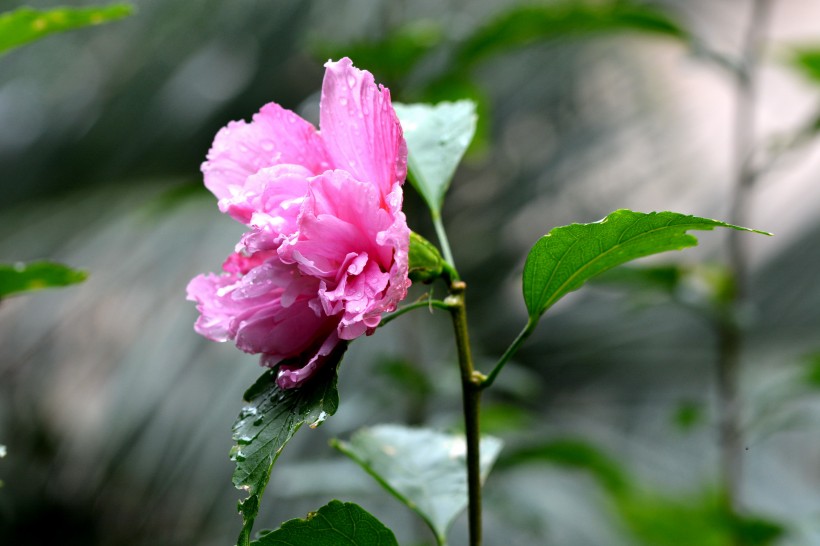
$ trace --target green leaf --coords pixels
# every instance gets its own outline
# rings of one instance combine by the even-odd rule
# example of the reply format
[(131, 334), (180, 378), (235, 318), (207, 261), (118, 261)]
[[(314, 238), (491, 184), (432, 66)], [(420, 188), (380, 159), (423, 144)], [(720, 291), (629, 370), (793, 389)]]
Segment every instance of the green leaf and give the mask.
[(62, 32), (92, 25), (96, 25), (123, 18), (133, 13), (133, 6), (126, 4), (116, 4), (108, 6), (86, 7), (80, 8), (64, 7), (46, 10), (41, 10), (24, 7), (15, 10), (0, 14), (0, 53), (55, 33)]
[(820, 47), (814, 48), (806, 48), (795, 51), (793, 58), (793, 63), (798, 69), (802, 71), (805, 76), (817, 83), (820, 83)]
[[(381, 425), (357, 431), (349, 442), (333, 441), (332, 445), (359, 464), (396, 498), (413, 510), (430, 526), (440, 544), (444, 545), (448, 528), (459, 513), (467, 506), (466, 455), (466, 444), (463, 435), (451, 435), (425, 429), (417, 429), (394, 425)], [(484, 480), (501, 449), (502, 442), (496, 438), (484, 436), (481, 441), (481, 473)]]
[(372, 515), (354, 503), (344, 503), (334, 500), (316, 511), (311, 513), (304, 519), (295, 519), (284, 522), (279, 529), (265, 534), (250, 544), (259, 546), (398, 546), (394, 534)]
[(443, 102), (435, 105), (423, 104), (394, 104), (395, 109), (401, 123), (408, 148), (408, 168), (411, 182), (427, 204), (434, 216), (439, 216), (444, 197), (457, 167), (475, 133), (477, 119), (475, 103), (469, 100), (461, 100), (456, 102)]
[(88, 276), (87, 272), (74, 269), (58, 263), (43, 261), (38, 262), (9, 264), (0, 264), (0, 299), (16, 293), (29, 292), (52, 287), (60, 287), (83, 282)]
[(567, 37), (619, 31), (635, 31), (686, 39), (687, 34), (683, 28), (661, 11), (648, 6), (626, 2), (593, 2), (563, 1), (536, 5), (519, 6), (502, 13), (468, 37), (457, 50), (457, 65), (464, 67), (507, 50), (537, 42)]
[(549, 308), (566, 294), (581, 287), (589, 279), (614, 267), (635, 259), (670, 250), (678, 250), (697, 245), (697, 239), (686, 232), (690, 230), (711, 230), (716, 227), (722, 227), (771, 235), (765, 232), (745, 228), (710, 219), (695, 217), (672, 212), (640, 213), (627, 210), (617, 210), (598, 222), (587, 224), (573, 224), (553, 229), (536, 243), (529, 253), (524, 267), (523, 280), (523, 293), (531, 321), (535, 321)]
[(307, 423), (313, 429), (337, 411), (339, 401), (336, 387), (337, 367), (346, 349), (346, 343), (332, 353), (321, 371), (302, 387), (283, 390), (276, 385), (276, 369), (265, 372), (245, 394), (244, 398), (249, 404), (243, 408), (233, 426), (233, 445), (230, 455), (236, 466), (233, 475), (233, 484), (248, 493), (248, 497), (238, 505), (243, 519), (243, 527), (238, 544), (247, 544), (253, 523), (257, 515), (261, 496), (268, 482), (273, 465), (287, 443), (301, 426)]

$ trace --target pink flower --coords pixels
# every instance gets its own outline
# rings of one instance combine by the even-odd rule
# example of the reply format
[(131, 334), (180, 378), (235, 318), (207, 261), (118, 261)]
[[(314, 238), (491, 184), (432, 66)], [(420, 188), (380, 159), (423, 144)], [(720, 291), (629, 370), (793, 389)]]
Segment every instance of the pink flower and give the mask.
[(343, 343), (374, 331), (383, 313), (392, 311), (407, 294), (409, 230), (402, 210), (402, 184), (406, 175), (406, 144), (387, 89), (376, 85), (370, 72), (356, 69), (347, 57), (338, 62), (327, 62), (322, 91), (319, 131), (297, 115), (273, 103), (265, 105), (249, 122), (231, 122), (219, 131), (202, 167), (206, 186), (218, 199), (219, 209), (250, 227), (223, 266), (224, 274), (199, 275), (188, 284), (188, 299), (196, 301), (200, 316), (195, 325), (196, 332), (215, 341), (233, 340), (242, 351), (262, 354), (262, 365), (279, 367), (277, 382), (282, 389), (301, 386)]

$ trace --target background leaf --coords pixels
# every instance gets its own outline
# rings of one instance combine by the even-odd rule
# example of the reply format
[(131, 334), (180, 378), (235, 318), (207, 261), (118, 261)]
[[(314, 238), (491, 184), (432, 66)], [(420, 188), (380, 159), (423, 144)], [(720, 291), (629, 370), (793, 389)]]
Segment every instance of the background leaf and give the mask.
[(411, 71), (421, 59), (444, 41), (445, 33), (440, 23), (431, 19), (415, 20), (401, 27), (390, 29), (383, 38), (375, 38), (369, 35), (361, 40), (343, 43), (331, 42), (324, 39), (314, 44), (312, 48), (315, 58), (323, 62), (328, 59), (336, 59), (346, 56), (350, 57), (357, 66), (365, 68), (376, 76), (378, 81), (391, 88)]
[(671, 212), (642, 213), (619, 209), (598, 222), (586, 224), (573, 224), (553, 229), (538, 241), (528, 254), (523, 273), (523, 294), (531, 320), (535, 320), (564, 295), (581, 287), (588, 279), (611, 268), (635, 259), (670, 250), (677, 250), (697, 245), (697, 239), (686, 232), (690, 230), (711, 230), (716, 226), (767, 234), (763, 232), (735, 226), (719, 221)]
[(797, 50), (794, 55), (793, 62), (796, 67), (802, 71), (804, 75), (811, 79), (816, 83), (820, 83), (820, 46), (813, 48), (806, 48)]
[[(440, 545), (444, 543), (448, 528), (467, 504), (466, 462), (466, 444), (463, 436), (446, 434), (426, 429), (417, 429), (394, 425), (381, 425), (357, 431), (349, 442), (335, 441), (331, 444), (359, 464), (393, 495), (421, 516), (434, 532)], [(482, 480), (488, 474), (502, 447), (500, 439), (485, 436), (481, 441), (481, 464)]]
[(544, 462), (563, 467), (588, 471), (599, 483), (604, 490), (613, 495), (620, 495), (630, 491), (630, 479), (616, 461), (590, 443), (580, 440), (568, 438), (561, 438), (518, 448), (499, 459), (498, 464), (499, 468), (506, 468), (534, 462)]
[(565, 1), (533, 6), (529, 5), (516, 7), (497, 17), (479, 29), (462, 43), (457, 52), (460, 66), (468, 66), (499, 52), (539, 41), (560, 38), (568, 36), (626, 30), (638, 31), (680, 38), (688, 36), (683, 28), (662, 12), (649, 6), (634, 4), (628, 2), (588, 3), (573, 1)]
[(71, 268), (62, 264), (44, 261), (37, 262), (10, 264), (0, 264), (0, 298), (17, 293), (34, 291), (46, 288), (65, 286), (82, 282), (87, 278), (88, 272)]
[(435, 105), (423, 104), (393, 104), (402, 125), (408, 149), (408, 165), (410, 180), (414, 187), (421, 195), (434, 215), (438, 215), (442, 207), (444, 196), (449, 186), (456, 168), (475, 134), (477, 120), (475, 103), (467, 99), (455, 102), (443, 102)]
[(349, 546), (398, 546), (394, 534), (372, 515), (354, 503), (343, 503), (335, 499), (314, 513), (310, 513), (305, 519), (296, 519), (285, 522), (279, 529), (265, 534), (251, 544), (255, 546), (337, 546), (341, 544)]
[(248, 540), (254, 519), (257, 515), (261, 496), (268, 482), (273, 465), (284, 447), (302, 425), (306, 423), (313, 428), (319, 425), (329, 416), (335, 414), (339, 403), (336, 385), (337, 376), (336, 370), (347, 345), (343, 345), (332, 354), (319, 375), (300, 388), (283, 390), (276, 385), (276, 369), (265, 372), (245, 394), (244, 398), (250, 404), (243, 408), (233, 427), (233, 438), (236, 443), (231, 450), (231, 459), (237, 463), (233, 475), (233, 483), (237, 488), (247, 491), (249, 496), (238, 505), (244, 521), (240, 542)]
[(0, 15), (0, 53), (55, 33), (71, 30), (87, 26), (100, 24), (120, 19), (133, 13), (133, 6), (126, 4), (116, 4), (109, 6), (76, 8), (64, 7), (47, 10), (41, 10), (23, 7)]

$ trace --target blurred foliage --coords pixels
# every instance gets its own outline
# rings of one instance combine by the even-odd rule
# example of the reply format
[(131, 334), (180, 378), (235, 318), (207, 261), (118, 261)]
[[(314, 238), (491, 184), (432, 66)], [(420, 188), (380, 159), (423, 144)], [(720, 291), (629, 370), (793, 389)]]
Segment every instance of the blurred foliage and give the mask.
[(115, 4), (111, 6), (75, 8), (70, 7), (42, 10), (23, 7), (12, 11), (0, 14), (0, 54), (19, 46), (45, 37), (52, 34), (104, 23), (121, 19), (133, 13), (133, 7), (129, 4)]
[(796, 68), (802, 72), (806, 77), (820, 84), (820, 47), (816, 48), (806, 48), (795, 50), (793, 57), (793, 62)]
[(337, 59), (343, 56), (347, 56), (354, 60), (357, 66), (364, 67), (378, 76), (377, 80), (381, 82), (387, 87), (400, 86), (409, 72), (415, 68), (418, 62), (444, 42), (446, 35), (440, 24), (431, 20), (410, 21), (403, 26), (393, 29), (382, 39), (368, 39), (342, 44), (318, 40), (312, 47), (313, 56), (318, 59)]
[(820, 389), (820, 351), (809, 355), (805, 358), (806, 364), (805, 380), (807, 384), (814, 388)]
[(683, 494), (678, 496), (640, 488), (638, 479), (630, 474), (615, 460), (588, 442), (574, 439), (556, 439), (551, 441), (516, 448), (505, 453), (498, 462), (499, 469), (507, 469), (524, 464), (543, 463), (588, 472), (607, 494), (616, 513), (639, 543), (648, 546), (729, 546), (740, 544), (747, 546), (768, 546), (784, 535), (784, 529), (780, 524), (757, 517), (735, 514), (728, 507), (723, 495), (708, 491), (697, 495)]
[(681, 401), (678, 405), (673, 415), (673, 423), (683, 431), (689, 431), (699, 424), (703, 422), (705, 416), (702, 405), (697, 402), (691, 401)]
[(638, 31), (686, 40), (688, 33), (665, 13), (649, 5), (629, 2), (594, 2), (560, 1), (542, 5), (530, 6), (517, 6), (497, 16), (479, 29), (458, 46), (456, 56), (456, 65), (466, 68), (490, 56), (504, 52), (510, 49), (542, 41), (568, 37), (622, 31)]
[[(484, 152), (489, 144), (491, 102), (482, 88), (476, 84), (471, 71), (480, 63), (518, 48), (568, 37), (600, 36), (610, 33), (628, 31), (671, 37), (677, 39), (687, 39), (687, 32), (662, 11), (648, 4), (611, 0), (603, 2), (562, 0), (545, 4), (507, 7), (467, 35), (456, 39), (446, 35), (439, 23), (429, 20), (413, 21), (389, 30), (384, 38), (369, 38), (340, 44), (319, 39), (311, 45), (312, 56), (320, 60), (348, 56), (361, 66), (366, 66), (378, 79), (401, 90), (398, 97), (405, 101), (434, 103), (470, 99), (477, 105), (478, 119), (475, 138), (470, 148), (473, 153)], [(419, 65), (443, 49), (449, 53), (445, 59), (430, 64), (438, 68), (427, 71), (421, 79), (413, 77)]]
[(61, 287), (83, 282), (88, 276), (87, 272), (71, 268), (62, 264), (44, 261), (10, 264), (0, 264), (0, 299), (15, 294), (40, 290), (47, 288)]
[(590, 444), (581, 440), (569, 439), (560, 439), (508, 450), (503, 453), (498, 462), (499, 470), (527, 463), (545, 462), (571, 469), (587, 471), (594, 477), (605, 490), (616, 496), (624, 495), (630, 488), (629, 478), (619, 464)]

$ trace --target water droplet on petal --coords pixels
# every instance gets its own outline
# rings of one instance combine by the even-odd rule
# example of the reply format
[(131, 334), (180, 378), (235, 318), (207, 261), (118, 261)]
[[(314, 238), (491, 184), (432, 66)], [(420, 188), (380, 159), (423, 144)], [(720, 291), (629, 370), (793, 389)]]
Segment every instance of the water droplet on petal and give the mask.
[(348, 102), (347, 98), (343, 97), (342, 96), (339, 100), (339, 102), (342, 106), (346, 106)]
[(273, 143), (269, 141), (263, 141), (261, 147), (262, 145), (263, 150), (268, 151), (272, 151), (274, 147)]
[(356, 80), (355, 76), (351, 75), (349, 75), (347, 79), (347, 82), (348, 84), (351, 89), (355, 87), (356, 83)]

